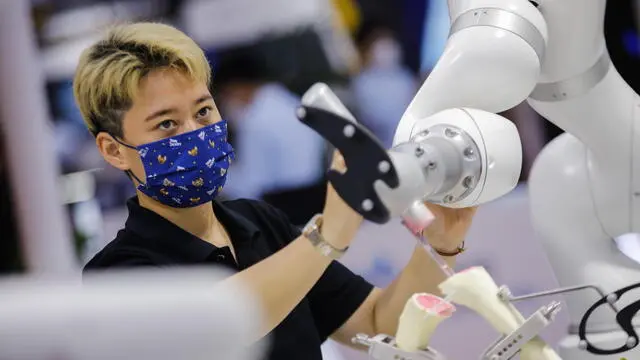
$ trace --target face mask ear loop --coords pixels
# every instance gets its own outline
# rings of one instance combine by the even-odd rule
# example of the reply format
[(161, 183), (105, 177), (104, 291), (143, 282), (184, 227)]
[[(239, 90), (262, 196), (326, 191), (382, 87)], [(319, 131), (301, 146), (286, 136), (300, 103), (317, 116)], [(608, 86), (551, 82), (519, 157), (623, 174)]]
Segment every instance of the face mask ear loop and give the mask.
[(125, 170), (125, 172), (129, 177), (134, 179), (142, 186), (146, 187), (146, 184), (141, 181), (131, 170)]
[[(131, 170), (125, 170), (125, 175), (126, 173), (129, 178), (132, 178), (136, 180), (141, 186), (146, 186), (146, 183), (142, 182)], [(115, 136), (111, 134), (109, 134), (115, 141), (124, 146), (134, 150), (137, 150), (137, 148), (121, 141)]]
[(115, 136), (111, 134), (109, 134), (115, 141), (124, 146), (134, 150), (137, 150), (137, 148), (128, 144), (123, 142), (124, 141), (119, 140), (118, 137)]

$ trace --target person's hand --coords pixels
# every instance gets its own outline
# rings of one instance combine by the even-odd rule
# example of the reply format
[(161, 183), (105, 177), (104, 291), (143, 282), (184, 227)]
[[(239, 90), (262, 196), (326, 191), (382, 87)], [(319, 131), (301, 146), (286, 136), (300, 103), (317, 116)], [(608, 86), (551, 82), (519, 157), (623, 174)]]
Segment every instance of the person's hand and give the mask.
[[(355, 235), (363, 220), (362, 216), (350, 208), (340, 197), (330, 183), (328, 185), (326, 199), (323, 214), (322, 234), (326, 241), (335, 247), (341, 249), (348, 247)], [(346, 167), (344, 159), (340, 153), (336, 150), (333, 157), (331, 168), (342, 173), (346, 172)]]
[(435, 217), (434, 221), (423, 231), (423, 235), (429, 242), (433, 248), (442, 252), (450, 253), (454, 253), (463, 242), (471, 225), (473, 217), (476, 213), (477, 207), (461, 208), (449, 208), (429, 203), (425, 203)]

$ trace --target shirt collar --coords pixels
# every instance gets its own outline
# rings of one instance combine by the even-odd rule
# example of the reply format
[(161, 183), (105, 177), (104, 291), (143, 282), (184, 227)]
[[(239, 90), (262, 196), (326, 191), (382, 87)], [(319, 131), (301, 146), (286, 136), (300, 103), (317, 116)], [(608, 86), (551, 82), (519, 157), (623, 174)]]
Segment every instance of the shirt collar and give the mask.
[(212, 203), (215, 215), (229, 235), (234, 246), (239, 245), (254, 239), (259, 235), (260, 231), (257, 225), (252, 222), (244, 216), (238, 211), (227, 205), (227, 204), (215, 199)]
[[(219, 248), (191, 234), (154, 212), (141, 206), (140, 206), (137, 196), (127, 200), (129, 215), (124, 228), (150, 242), (155, 249), (172, 257), (187, 263), (204, 261)], [(235, 249), (239, 248), (253, 239), (260, 233), (258, 227), (236, 211), (219, 201), (214, 200), (212, 205), (217, 218), (227, 232)]]

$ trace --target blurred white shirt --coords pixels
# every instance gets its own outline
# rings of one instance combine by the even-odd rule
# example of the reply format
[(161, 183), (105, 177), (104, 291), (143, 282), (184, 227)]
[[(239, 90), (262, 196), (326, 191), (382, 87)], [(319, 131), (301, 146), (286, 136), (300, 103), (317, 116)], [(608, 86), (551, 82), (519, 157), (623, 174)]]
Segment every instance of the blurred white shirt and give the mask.
[(295, 188), (310, 185), (320, 179), (324, 172), (323, 157), (325, 146), (324, 139), (297, 119), (294, 112), (300, 104), (300, 98), (279, 84), (266, 84), (257, 91), (251, 104), (243, 110), (238, 118), (234, 119), (236, 135), (233, 145), (236, 151), (236, 160), (230, 168), (227, 183), (223, 192), (228, 196), (234, 198), (239, 197), (256, 199), (266, 192)]
[(417, 81), (409, 71), (401, 67), (383, 68), (374, 67), (363, 71), (353, 79), (352, 84), (353, 93), (358, 111), (358, 120), (373, 132), (387, 148), (391, 147), (396, 128), (403, 114), (415, 95), (417, 88)]
[(396, 128), (404, 112), (416, 93), (418, 86), (417, 81), (413, 74), (402, 65), (402, 50), (400, 44), (394, 38), (384, 37), (373, 42), (370, 50), (371, 58), (370, 63), (352, 81), (352, 90), (358, 113), (357, 117), (360, 122), (372, 131), (387, 148), (391, 147)]

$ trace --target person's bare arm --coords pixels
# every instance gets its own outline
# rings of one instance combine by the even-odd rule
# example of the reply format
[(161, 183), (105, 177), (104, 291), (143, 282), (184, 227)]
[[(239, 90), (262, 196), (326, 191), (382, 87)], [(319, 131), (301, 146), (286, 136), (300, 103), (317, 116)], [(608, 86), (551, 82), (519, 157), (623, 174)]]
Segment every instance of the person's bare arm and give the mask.
[[(343, 344), (357, 348), (361, 347), (351, 344), (351, 339), (358, 333), (365, 333), (369, 335), (384, 334), (394, 336), (398, 326), (399, 317), (408, 299), (415, 293), (423, 292), (440, 295), (438, 285), (446, 278), (439, 266), (419, 245), (415, 250), (409, 262), (398, 277), (386, 289), (375, 288), (350, 319), (337, 331), (332, 335), (333, 339)], [(454, 266), (455, 258), (445, 258), (450, 267)]]
[(257, 298), (265, 316), (259, 336), (261, 337), (267, 334), (280, 324), (307, 294), (322, 275), (332, 260), (328, 257), (320, 254), (304, 236), (300, 236), (283, 249), (260, 262), (237, 274), (230, 277), (226, 281), (238, 281), (244, 286), (249, 288)]
[[(266, 335), (285, 319), (288, 314), (298, 305), (320, 278), (330, 264), (332, 259), (319, 253), (305, 236), (301, 235), (284, 248), (260, 262), (231, 277), (225, 281), (239, 281), (241, 285), (248, 286), (259, 299), (265, 315), (265, 321), (262, 328), (261, 336)], [(348, 247), (355, 235), (362, 221), (362, 217), (356, 213), (340, 198), (331, 185), (329, 185), (323, 215), (321, 233), (325, 240), (340, 250)], [(345, 167), (344, 161), (337, 151), (331, 168), (343, 171)]]
[[(347, 345), (351, 345), (350, 339), (358, 333), (395, 335), (397, 330), (399, 317), (408, 299), (415, 293), (423, 292), (440, 295), (439, 285), (445, 278), (443, 271), (421, 246), (417, 245), (411, 259), (403, 270), (390, 286), (384, 289), (375, 288), (360, 307), (343, 326), (334, 333), (332, 337), (336, 340)], [(431, 245), (447, 253), (453, 253), (460, 246), (470, 227), (476, 208), (450, 209), (429, 204), (437, 219), (423, 232)], [(455, 263), (455, 257), (444, 257), (445, 261), (453, 268)]]

